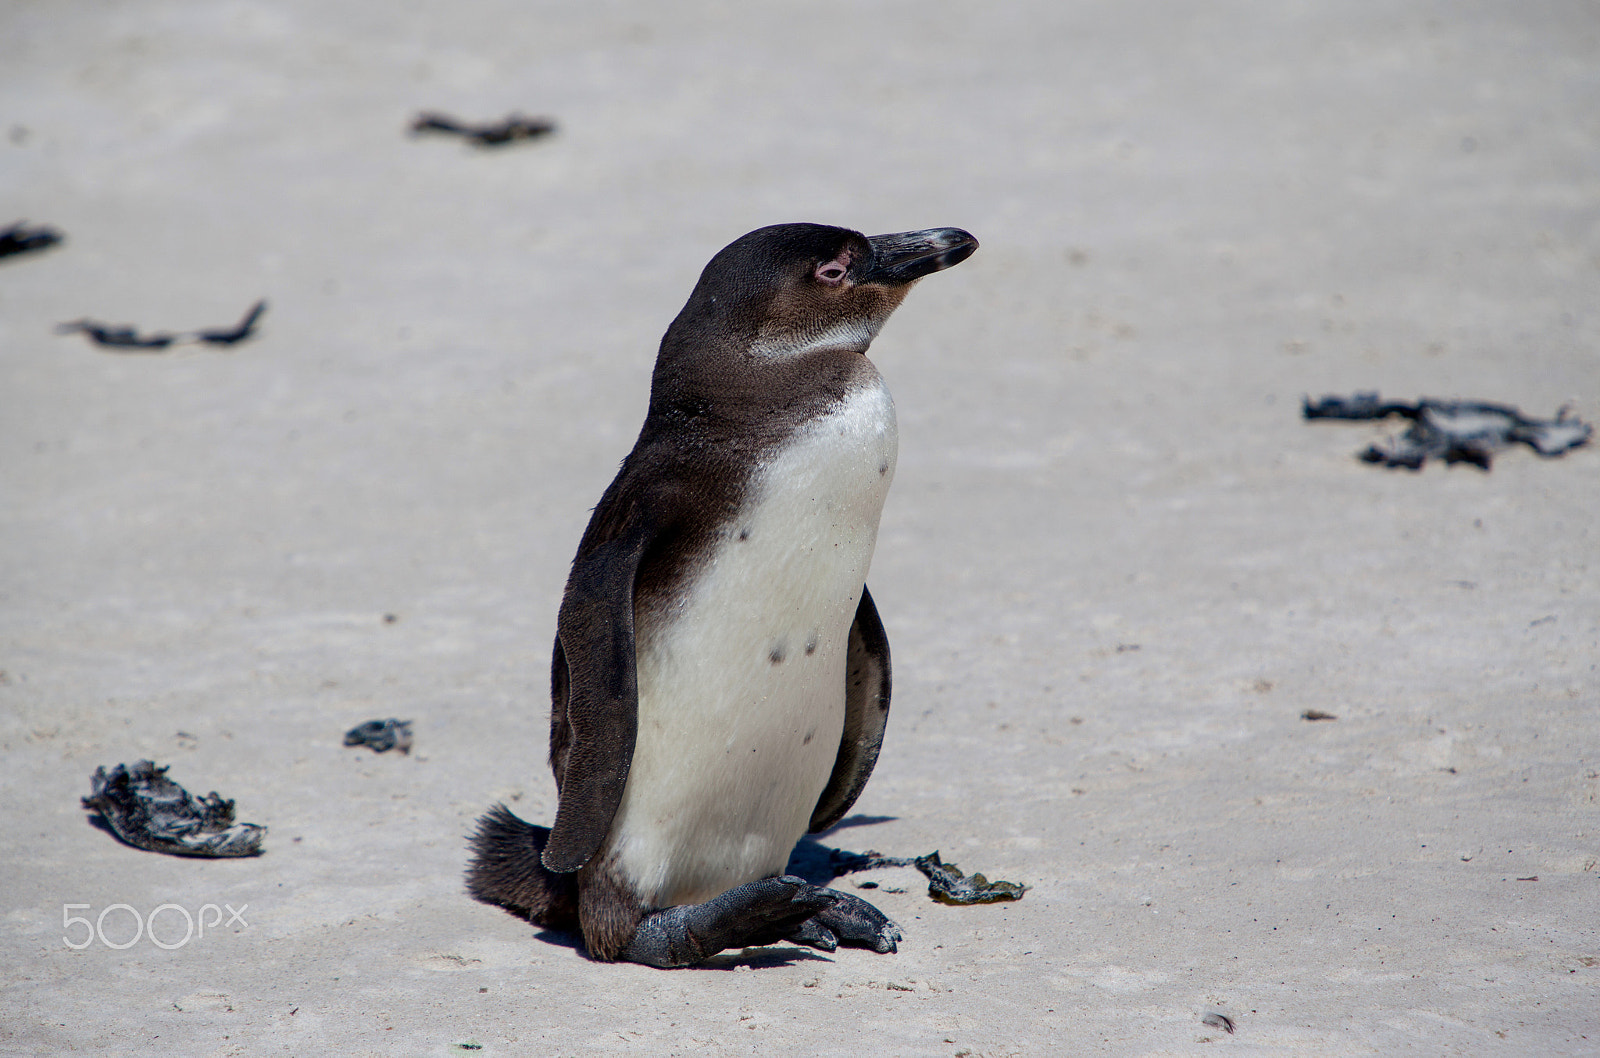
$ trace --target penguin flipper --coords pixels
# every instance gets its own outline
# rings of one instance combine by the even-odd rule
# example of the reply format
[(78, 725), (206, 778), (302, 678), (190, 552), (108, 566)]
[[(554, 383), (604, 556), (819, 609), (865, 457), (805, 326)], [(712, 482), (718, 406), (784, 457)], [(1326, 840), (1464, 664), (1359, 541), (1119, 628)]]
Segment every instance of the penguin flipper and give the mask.
[(634, 521), (615, 536), (576, 559), (558, 616), (552, 730), (552, 765), (560, 792), (556, 819), (542, 853), (543, 867), (555, 873), (572, 873), (585, 865), (601, 847), (621, 800), (635, 749), (638, 699), (634, 628), (635, 583), (640, 562), (655, 533), (641, 520)]
[(889, 712), (891, 688), (890, 652), (886, 634), (869, 591), (864, 587), (848, 640), (845, 697), (847, 710), (836, 764), (814, 810), (808, 828), (811, 833), (820, 833), (837, 823), (853, 805), (871, 775), (880, 751)]

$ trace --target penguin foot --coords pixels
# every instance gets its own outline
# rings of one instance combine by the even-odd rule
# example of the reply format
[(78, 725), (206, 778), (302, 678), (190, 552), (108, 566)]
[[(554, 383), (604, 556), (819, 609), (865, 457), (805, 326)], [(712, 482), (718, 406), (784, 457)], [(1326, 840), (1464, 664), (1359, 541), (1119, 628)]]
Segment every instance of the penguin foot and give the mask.
[(834, 891), (837, 896), (834, 903), (820, 911), (786, 936), (790, 941), (830, 952), (840, 945), (867, 948), (881, 954), (894, 953), (903, 935), (899, 927), (871, 904), (848, 893)]
[(640, 921), (621, 957), (626, 960), (665, 969), (692, 965), (730, 948), (767, 945), (784, 939), (846, 894), (812, 885), (797, 877), (785, 875), (745, 883), (701, 904), (676, 906), (653, 912)]

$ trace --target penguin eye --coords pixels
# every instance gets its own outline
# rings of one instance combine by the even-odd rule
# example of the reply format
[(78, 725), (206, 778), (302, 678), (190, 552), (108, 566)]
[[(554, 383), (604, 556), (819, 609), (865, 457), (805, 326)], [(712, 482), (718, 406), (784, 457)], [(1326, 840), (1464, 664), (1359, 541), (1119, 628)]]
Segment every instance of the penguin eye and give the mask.
[(834, 259), (819, 265), (814, 272), (814, 278), (819, 282), (829, 287), (839, 286), (844, 280), (847, 274), (850, 260), (847, 252)]

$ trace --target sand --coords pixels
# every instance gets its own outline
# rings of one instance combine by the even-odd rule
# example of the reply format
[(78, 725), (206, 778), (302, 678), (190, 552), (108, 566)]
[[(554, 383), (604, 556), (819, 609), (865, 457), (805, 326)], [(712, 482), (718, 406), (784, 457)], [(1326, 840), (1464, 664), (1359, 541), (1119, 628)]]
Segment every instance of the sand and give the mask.
[[(10, 1054), (1009, 1055), (1600, 1053), (1600, 474), (1600, 445), (1552, 461), (1510, 450), (1492, 467), (1383, 471), (1353, 454), (1394, 427), (1301, 422), (1303, 394), (1469, 397), (1600, 419), (1600, 23), (1587, 3), (1309, 3), (453, 4), (12, 0), (0, 14), (0, 225), (23, 217), (67, 234), (55, 250), (0, 261), (0, 884), (0, 1050)], [(548, 653), (560, 589), (583, 522), (639, 429), (656, 342), (712, 253), (745, 230), (790, 219), (839, 223), (872, 233), (957, 224), (982, 240), (976, 257), (916, 289), (872, 349), (900, 409), (901, 456), (870, 580), (895, 653), (894, 716), (876, 776), (828, 846), (948, 860), (1033, 887), (1019, 904), (937, 906), (909, 869), (841, 879), (904, 925), (898, 955), (774, 946), (674, 972), (607, 964), (463, 894), (464, 834), (494, 800), (547, 824), (555, 807), (544, 755)], [(95, 768), (143, 758), (271, 829), (259, 860), (193, 861), (135, 851), (90, 824), (79, 804)], [(229, 323), (265, 296), (260, 336), (237, 346), (118, 354), (52, 328), (81, 316), (174, 332)], [(555, 136), (494, 151), (405, 133), (424, 108), (481, 120), (519, 111), (559, 122)], [(389, 715), (415, 721), (409, 757), (343, 747), (349, 726)]]

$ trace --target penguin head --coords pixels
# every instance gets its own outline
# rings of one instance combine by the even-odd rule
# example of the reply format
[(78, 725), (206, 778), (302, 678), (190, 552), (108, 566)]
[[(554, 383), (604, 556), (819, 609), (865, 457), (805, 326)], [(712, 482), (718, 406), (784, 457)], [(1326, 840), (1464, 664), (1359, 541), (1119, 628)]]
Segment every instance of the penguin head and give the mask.
[(939, 228), (869, 237), (848, 229), (817, 224), (797, 223), (764, 227), (740, 237), (713, 257), (702, 273), (692, 295), (662, 341), (662, 359), (704, 350), (764, 361), (791, 360), (819, 350), (864, 351), (916, 280), (965, 260), (979, 245), (970, 234), (958, 228)]

